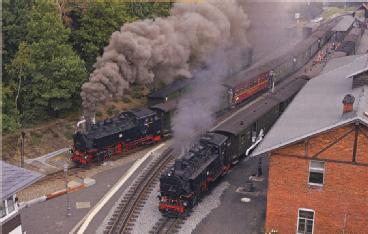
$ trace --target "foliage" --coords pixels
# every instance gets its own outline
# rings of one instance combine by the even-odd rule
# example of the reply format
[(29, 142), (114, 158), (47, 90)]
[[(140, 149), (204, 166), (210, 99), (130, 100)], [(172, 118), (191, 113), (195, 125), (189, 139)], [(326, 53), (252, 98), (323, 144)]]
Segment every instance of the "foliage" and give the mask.
[[(159, 16), (167, 16), (172, 3), (146, 3), (110, 1), (95, 1), (83, 0), (79, 1), (67, 0), (46, 1), (30, 0), (3, 0), (3, 32), (4, 40), (2, 53), (3, 57), (3, 65), (2, 101), (3, 112), (1, 117), (3, 122), (2, 128), (3, 132), (13, 132), (23, 125), (52, 117), (65, 116), (80, 106), (80, 87), (87, 77), (87, 71), (91, 72), (97, 56), (101, 55), (103, 49), (107, 44), (112, 33), (117, 30), (125, 23), (140, 19), (151, 18)], [(139, 87), (134, 87), (133, 96), (140, 98), (143, 90)], [(132, 102), (128, 97), (124, 102)], [(113, 109), (111, 114), (117, 110)]]
[(6, 133), (8, 132), (12, 132), (16, 130), (20, 127), (19, 118), (19, 114), (16, 108), (15, 109), (15, 104), (13, 98), (12, 93), (9, 87), (5, 87), (3, 88), (2, 89), (2, 96), (1, 101), (2, 111), (1, 115), (2, 123), (2, 131)]
[(6, 72), (5, 67), (12, 60), (16, 53), (20, 43), (25, 37), (27, 33), (25, 29), (27, 23), (29, 19), (29, 13), (34, 1), (32, 0), (7, 0), (2, 2), (3, 10), (3, 25), (2, 29), (3, 35), (2, 61), (3, 71), (3, 82), (6, 83), (10, 80)]
[(126, 8), (125, 4), (120, 4), (108, 2), (91, 2), (89, 5), (85, 13), (80, 20), (78, 30), (73, 30), (71, 37), (74, 44), (74, 47), (81, 57), (86, 63), (87, 70), (91, 72), (97, 56), (101, 55), (103, 49), (107, 44), (112, 33), (120, 28), (124, 23), (133, 21), (135, 18), (126, 13)]
[(169, 15), (169, 12), (172, 5), (172, 3), (170, 2), (129, 2), (127, 8), (128, 6), (128, 10), (131, 15), (140, 19), (154, 18), (159, 17), (164, 17)]
[[(44, 2), (38, 2), (32, 9), (30, 19), (27, 25), (26, 45), (22, 45), (16, 55), (12, 62), (8, 67), (8, 71), (15, 76), (25, 78), (25, 83), (21, 88), (21, 93), (26, 95), (21, 95), (21, 101), (22, 105), (20, 109), (22, 113), (22, 120), (33, 121), (40, 119), (45, 119), (49, 114), (56, 116), (62, 111), (70, 109), (80, 91), (80, 87), (86, 77), (86, 73), (83, 61), (75, 54), (68, 42), (70, 33), (70, 29), (65, 28), (58, 16), (55, 6)], [(25, 58), (24, 50), (29, 51), (29, 55)]]

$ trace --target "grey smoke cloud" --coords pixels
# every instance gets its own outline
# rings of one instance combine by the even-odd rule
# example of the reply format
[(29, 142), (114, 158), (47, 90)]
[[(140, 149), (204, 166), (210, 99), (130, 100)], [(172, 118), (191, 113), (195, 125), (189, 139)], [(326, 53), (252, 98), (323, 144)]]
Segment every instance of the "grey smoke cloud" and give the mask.
[(220, 48), (230, 47), (235, 44), (240, 51), (249, 46), (246, 36), (246, 32), (249, 26), (249, 19), (235, 0), (209, 0), (198, 4), (175, 3), (171, 11), (170, 17), (139, 21), (123, 25), (120, 30), (113, 33), (108, 46), (104, 48), (104, 54), (97, 59), (94, 72), (89, 76), (89, 81), (83, 84), (81, 94), (85, 116), (90, 116), (94, 113), (97, 105), (106, 101), (122, 97), (131, 83), (138, 83), (143, 84), (161, 81), (169, 83), (179, 76), (191, 77), (193, 69), (201, 67)]

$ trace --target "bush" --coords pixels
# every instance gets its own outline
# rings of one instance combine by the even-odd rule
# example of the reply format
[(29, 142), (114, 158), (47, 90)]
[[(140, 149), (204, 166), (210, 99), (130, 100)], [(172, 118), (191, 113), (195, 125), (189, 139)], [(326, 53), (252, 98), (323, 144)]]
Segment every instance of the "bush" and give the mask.
[(95, 113), (96, 117), (102, 117), (103, 114), (100, 112), (98, 111)]
[(114, 110), (117, 108), (113, 105), (112, 105), (108, 107), (107, 111), (107, 115), (111, 117), (114, 113)]

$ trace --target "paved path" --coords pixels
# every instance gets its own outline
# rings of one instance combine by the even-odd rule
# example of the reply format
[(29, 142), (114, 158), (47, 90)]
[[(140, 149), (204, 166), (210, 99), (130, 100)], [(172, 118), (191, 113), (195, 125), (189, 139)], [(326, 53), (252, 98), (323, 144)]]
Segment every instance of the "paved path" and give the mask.
[[(63, 234), (69, 232), (76, 227), (77, 224), (81, 224), (81, 220), (85, 218), (92, 208), (98, 204), (105, 195), (129, 169), (135, 161), (133, 161), (98, 174), (93, 178), (96, 180), (96, 184), (83, 190), (69, 194), (72, 216), (67, 217), (66, 213), (66, 200), (67, 196), (65, 195), (59, 197), (21, 210), (21, 215), (23, 226), (28, 234), (34, 234), (44, 233), (57, 234)], [(93, 218), (87, 227), (85, 233), (94, 233), (112, 208), (125, 189), (129, 186), (133, 179), (137, 176), (140, 170), (145, 167), (150, 160), (146, 160), (141, 166), (111, 197), (105, 205)]]
[(46, 160), (50, 159), (51, 158), (66, 152), (71, 149), (69, 148), (64, 148), (60, 149), (56, 151), (49, 153), (39, 157), (25, 160), (26, 163), (31, 163), (35, 161), (36, 161), (46, 164)]

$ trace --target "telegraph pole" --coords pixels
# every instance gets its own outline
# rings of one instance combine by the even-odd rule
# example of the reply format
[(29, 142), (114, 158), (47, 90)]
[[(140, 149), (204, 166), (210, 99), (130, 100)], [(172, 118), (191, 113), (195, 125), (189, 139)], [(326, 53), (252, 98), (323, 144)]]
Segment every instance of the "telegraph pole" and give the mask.
[(24, 165), (24, 145), (25, 141), (24, 140), (25, 136), (25, 132), (23, 130), (21, 133), (21, 166), (23, 169)]
[(69, 198), (68, 185), (68, 165), (66, 162), (64, 165), (65, 184), (66, 196), (67, 215), (68, 217), (71, 216), (71, 210)]

